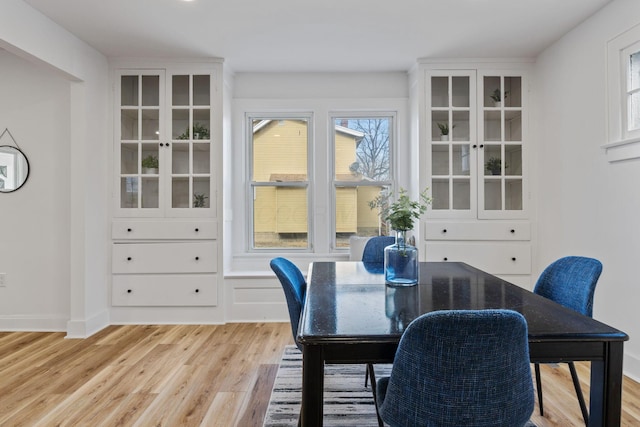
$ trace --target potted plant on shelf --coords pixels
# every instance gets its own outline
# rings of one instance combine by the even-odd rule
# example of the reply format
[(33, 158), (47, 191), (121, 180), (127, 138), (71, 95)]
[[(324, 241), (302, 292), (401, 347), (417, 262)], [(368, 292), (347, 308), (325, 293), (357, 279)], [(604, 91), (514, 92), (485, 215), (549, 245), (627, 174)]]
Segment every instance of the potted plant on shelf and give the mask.
[[(486, 170), (490, 172), (492, 175), (500, 175), (502, 171), (501, 170), (502, 163), (500, 158), (495, 157), (491, 157), (485, 164), (485, 166)], [(505, 171), (508, 167), (508, 166), (505, 162)]]
[[(490, 97), (494, 102), (494, 106), (497, 107), (501, 107), (503, 98), (499, 89), (497, 87), (490, 96)], [(509, 93), (509, 91), (505, 91), (504, 94), (504, 99), (506, 99)]]
[(407, 232), (413, 229), (414, 221), (422, 216), (431, 202), (431, 198), (427, 194), (428, 188), (421, 192), (418, 200), (411, 200), (405, 189), (400, 188), (398, 197), (395, 202), (390, 203), (391, 194), (384, 190), (373, 200), (369, 202), (370, 209), (379, 208), (379, 214), (382, 220), (390, 224), (391, 228), (396, 231), (396, 242), (384, 249), (384, 261), (385, 281), (391, 286), (408, 286), (415, 285), (418, 281), (418, 252), (417, 248), (407, 243)]
[(143, 159), (141, 163), (142, 169), (143, 174), (157, 174), (159, 165), (158, 162), (158, 156), (149, 155)]
[[(437, 123), (437, 125), (440, 131), (441, 135), (441, 140), (444, 141), (448, 141), (449, 139), (449, 133), (450, 129), (448, 123)], [(455, 125), (451, 125), (451, 129), (455, 128)]]
[(193, 202), (194, 208), (204, 208), (205, 206), (205, 200), (209, 198), (205, 194), (199, 193), (194, 193), (194, 200)]
[[(192, 128), (193, 139), (196, 140), (205, 139), (209, 139), (210, 134), (208, 128), (201, 124), (196, 122)], [(189, 129), (187, 128), (184, 133), (176, 138), (178, 140), (185, 140), (189, 139)]]

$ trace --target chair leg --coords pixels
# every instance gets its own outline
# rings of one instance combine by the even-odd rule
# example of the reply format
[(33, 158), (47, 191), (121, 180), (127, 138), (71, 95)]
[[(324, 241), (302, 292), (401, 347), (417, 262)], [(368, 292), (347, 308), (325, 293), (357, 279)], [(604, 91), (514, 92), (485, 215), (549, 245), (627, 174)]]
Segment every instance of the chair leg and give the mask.
[(371, 380), (371, 385), (374, 403), (379, 427), (384, 427), (384, 424), (380, 416), (378, 406), (376, 386), (375, 373), (374, 369), (373, 364), (369, 363), (367, 366), (367, 370), (368, 376)]
[(589, 424), (589, 416), (588, 412), (580, 385), (579, 380), (575, 366), (573, 362), (568, 362), (569, 367), (576, 393), (580, 406), (585, 424), (587, 427)]
[(534, 363), (534, 367), (536, 379), (536, 385), (539, 404), (540, 415), (544, 417), (543, 406), (543, 401), (542, 388), (540, 371), (540, 367), (538, 363)]
[(369, 373), (369, 365), (371, 364), (368, 364), (366, 369), (365, 370), (365, 384), (364, 382), (365, 389), (368, 385)]

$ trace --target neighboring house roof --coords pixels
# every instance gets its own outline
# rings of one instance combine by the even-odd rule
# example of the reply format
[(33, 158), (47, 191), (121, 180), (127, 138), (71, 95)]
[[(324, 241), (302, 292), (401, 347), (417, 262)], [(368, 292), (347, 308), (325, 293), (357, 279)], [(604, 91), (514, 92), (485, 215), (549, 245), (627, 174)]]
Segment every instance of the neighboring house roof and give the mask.
[[(281, 173), (270, 174), (269, 182), (299, 182), (307, 180), (307, 174)], [(372, 181), (371, 179), (358, 174), (337, 174), (336, 179), (338, 181)]]
[(279, 173), (275, 174), (270, 174), (270, 182), (290, 182), (307, 181), (307, 174), (296, 174)]

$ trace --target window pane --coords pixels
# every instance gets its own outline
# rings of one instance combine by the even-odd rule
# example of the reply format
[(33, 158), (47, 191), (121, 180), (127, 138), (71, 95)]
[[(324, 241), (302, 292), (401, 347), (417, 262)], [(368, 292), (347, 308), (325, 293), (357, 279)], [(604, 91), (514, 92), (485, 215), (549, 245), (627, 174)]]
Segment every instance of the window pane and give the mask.
[(362, 118), (335, 118), (334, 155), (335, 179), (339, 181), (390, 181), (390, 161), (389, 157), (390, 139), (390, 133), (392, 122), (391, 117)]
[(307, 181), (307, 132), (308, 124), (307, 119), (252, 119), (253, 137), (253, 164), (252, 176), (254, 182), (284, 182)]
[(353, 235), (364, 236), (390, 235), (385, 223), (381, 221), (378, 208), (372, 208), (368, 205), (387, 187), (381, 186), (349, 186), (347, 187), (336, 187), (336, 194), (335, 212), (336, 224), (336, 246), (339, 248), (349, 248), (349, 237)]
[(261, 186), (263, 187), (254, 187), (254, 248), (308, 248), (307, 188), (291, 187)]
[(630, 55), (630, 90), (640, 89), (640, 51)]
[[(284, 248), (299, 248), (306, 249), (310, 246), (308, 234), (308, 192), (306, 183), (308, 179), (308, 118), (250, 118), (252, 141), (252, 166), (253, 222), (253, 249)], [(277, 183), (277, 185), (259, 186), (254, 184), (266, 182)]]

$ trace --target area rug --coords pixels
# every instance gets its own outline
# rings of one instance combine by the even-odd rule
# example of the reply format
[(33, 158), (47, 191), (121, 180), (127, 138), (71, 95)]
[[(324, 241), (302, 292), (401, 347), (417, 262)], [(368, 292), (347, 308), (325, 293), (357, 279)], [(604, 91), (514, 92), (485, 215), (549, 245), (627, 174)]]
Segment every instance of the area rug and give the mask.
[[(324, 416), (323, 425), (330, 427), (347, 427), (351, 426), (366, 427), (378, 427), (376, 413), (370, 386), (364, 387), (365, 373), (365, 365), (355, 365), (327, 365), (325, 369), (324, 390)], [(292, 345), (285, 348), (275, 381), (263, 425), (265, 427), (296, 427), (300, 410), (301, 390), (302, 356), (298, 348)], [(392, 366), (379, 364), (375, 366), (376, 377), (388, 376)], [(525, 427), (537, 427), (532, 422)]]

